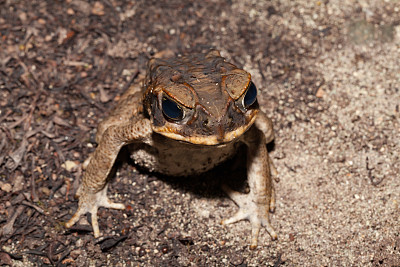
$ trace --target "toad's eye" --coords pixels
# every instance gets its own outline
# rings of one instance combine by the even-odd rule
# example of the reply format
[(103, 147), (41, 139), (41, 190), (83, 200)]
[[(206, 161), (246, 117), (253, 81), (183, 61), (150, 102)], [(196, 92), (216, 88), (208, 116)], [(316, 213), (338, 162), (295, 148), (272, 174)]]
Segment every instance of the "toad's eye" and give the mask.
[(247, 109), (249, 107), (256, 101), (257, 97), (257, 89), (253, 82), (250, 82), (250, 84), (245, 96), (243, 99), (243, 107)]
[(184, 112), (181, 106), (174, 101), (166, 97), (163, 97), (162, 100), (162, 109), (163, 113), (168, 119), (175, 120), (181, 120), (184, 116)]

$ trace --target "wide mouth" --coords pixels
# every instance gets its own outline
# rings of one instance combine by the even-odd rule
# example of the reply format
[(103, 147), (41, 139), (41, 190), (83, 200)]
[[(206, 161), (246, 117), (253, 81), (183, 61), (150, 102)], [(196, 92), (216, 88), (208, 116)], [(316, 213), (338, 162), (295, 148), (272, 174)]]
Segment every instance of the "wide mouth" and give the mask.
[(256, 118), (256, 112), (251, 118), (249, 122), (242, 126), (238, 127), (231, 131), (225, 132), (222, 136), (214, 135), (197, 135), (192, 133), (188, 133), (184, 134), (174, 127), (166, 125), (160, 126), (153, 126), (153, 131), (166, 137), (172, 139), (189, 143), (194, 144), (201, 145), (214, 146), (221, 145), (232, 142), (239, 139), (253, 124)]

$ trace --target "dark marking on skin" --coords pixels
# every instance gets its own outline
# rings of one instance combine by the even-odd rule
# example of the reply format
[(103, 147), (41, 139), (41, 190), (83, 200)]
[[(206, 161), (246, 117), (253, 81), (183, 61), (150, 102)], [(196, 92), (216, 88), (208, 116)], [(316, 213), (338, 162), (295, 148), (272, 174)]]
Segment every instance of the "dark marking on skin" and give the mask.
[(182, 74), (178, 73), (179, 74), (176, 74), (171, 77), (171, 81), (176, 82), (174, 83), (180, 82), (178, 81), (182, 79)]

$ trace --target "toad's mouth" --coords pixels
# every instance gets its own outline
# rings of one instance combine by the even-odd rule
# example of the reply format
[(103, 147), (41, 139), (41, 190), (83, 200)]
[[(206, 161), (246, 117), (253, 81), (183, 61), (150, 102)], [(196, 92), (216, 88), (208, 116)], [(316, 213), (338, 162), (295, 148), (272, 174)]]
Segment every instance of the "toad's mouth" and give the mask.
[(238, 127), (233, 130), (225, 132), (226, 131), (218, 131), (218, 134), (205, 135), (201, 135), (192, 133), (181, 133), (177, 127), (173, 127), (176, 125), (169, 125), (157, 126), (153, 125), (153, 131), (164, 136), (175, 140), (193, 144), (200, 145), (214, 146), (223, 145), (232, 142), (239, 139), (253, 124), (256, 118), (255, 113), (246, 124)]

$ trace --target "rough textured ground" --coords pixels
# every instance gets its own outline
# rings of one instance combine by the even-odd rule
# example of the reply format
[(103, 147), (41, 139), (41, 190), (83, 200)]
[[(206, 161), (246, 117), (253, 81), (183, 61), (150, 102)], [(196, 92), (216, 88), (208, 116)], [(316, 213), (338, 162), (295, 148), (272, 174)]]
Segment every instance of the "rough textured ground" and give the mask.
[[(54, 1), (0, 1), (0, 265), (119, 266), (400, 266), (400, 226), (399, 222), (400, 178), (400, 2), (395, 0), (337, 1), (167, 1), (84, 1), (76, 0)], [(143, 75), (148, 57), (206, 50), (217, 48), (231, 61), (251, 72), (260, 92), (259, 102), (275, 123), (276, 139), (271, 155), (280, 173), (280, 181), (276, 183), (277, 208), (271, 220), (280, 238), (273, 242), (264, 230), (261, 234), (260, 247), (253, 251), (248, 249), (250, 229), (248, 221), (225, 227), (218, 222), (235, 212), (236, 206), (218, 189), (219, 179), (230, 179), (233, 171), (227, 164), (206, 175), (189, 179), (174, 179), (144, 172), (122, 158), (109, 192), (112, 197), (131, 206), (125, 211), (99, 210), (100, 227), (106, 237), (95, 241), (88, 226), (66, 231), (62, 225), (78, 206), (73, 196), (82, 173), (80, 164), (94, 148), (95, 128), (124, 90), (139, 75)]]

